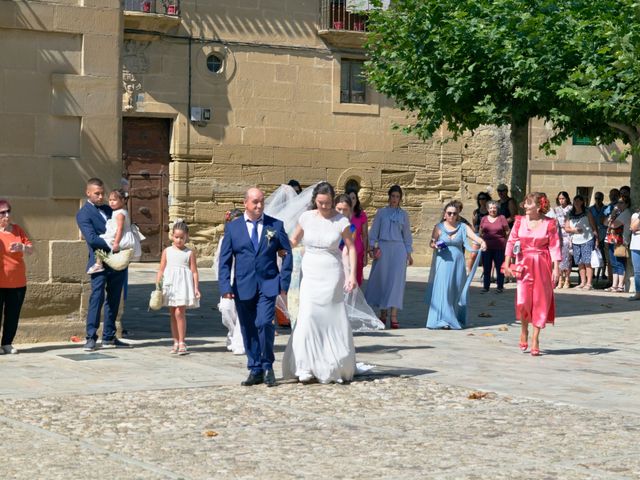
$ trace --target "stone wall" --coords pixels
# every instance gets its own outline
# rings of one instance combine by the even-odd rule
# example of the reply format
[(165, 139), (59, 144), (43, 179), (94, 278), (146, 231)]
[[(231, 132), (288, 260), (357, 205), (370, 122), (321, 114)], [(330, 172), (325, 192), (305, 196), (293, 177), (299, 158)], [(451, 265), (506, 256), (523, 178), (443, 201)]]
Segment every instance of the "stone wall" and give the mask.
[(552, 133), (551, 126), (540, 120), (533, 120), (531, 124), (531, 148), (529, 170), (529, 183), (534, 191), (545, 191), (553, 199), (559, 191), (567, 191), (572, 198), (579, 190), (590, 193), (589, 204), (593, 203), (593, 195), (597, 191), (603, 191), (606, 200), (610, 189), (629, 184), (631, 165), (631, 158), (625, 154), (626, 146), (620, 142), (606, 146), (574, 145), (572, 139), (565, 142), (557, 148), (555, 154), (547, 154), (538, 147), (549, 138)]
[[(510, 178), (508, 132), (491, 126), (452, 142), (441, 143), (449, 136), (444, 128), (426, 144), (392, 129), (395, 122), (405, 122), (405, 115), (374, 91), (367, 91), (367, 105), (341, 104), (339, 100), (341, 60), (364, 58), (363, 51), (345, 51), (325, 43), (318, 35), (318, 2), (252, 2), (243, 0), (209, 5), (182, 3), (183, 24), (174, 34), (191, 34), (195, 39), (191, 45), (191, 105), (212, 108), (212, 121), (201, 126), (187, 121), (189, 59), (187, 39), (159, 38), (150, 41), (139, 35), (124, 35), (132, 50), (144, 51), (146, 70), (136, 75), (144, 100), (126, 115), (143, 116), (165, 116), (173, 119), (170, 216), (185, 218), (192, 226), (192, 238), (202, 258), (211, 258), (220, 233), (225, 210), (240, 206), (245, 188), (256, 184), (268, 193), (293, 177), (305, 186), (326, 179), (342, 191), (347, 180), (356, 180), (361, 186), (361, 200), (371, 217), (386, 201), (387, 188), (397, 182), (405, 189), (404, 206), (410, 213), (415, 239), (417, 264), (425, 265), (430, 255), (426, 244), (446, 199), (461, 198), (467, 205), (465, 212), (470, 219), (477, 193)], [(208, 72), (205, 58), (213, 52), (225, 61), (221, 73)]]
[(28, 283), (27, 298), (23, 309), (18, 341), (68, 338), (69, 333), (83, 336), (82, 299), (86, 286), (86, 248), (79, 238), (75, 215), (84, 196), (84, 183), (87, 178), (97, 175), (108, 181), (120, 179), (119, 48), (121, 41), (121, 20), (118, 0), (84, 1), (5, 1), (0, 2), (0, 145), (0, 193), (12, 202), (13, 220), (25, 228), (34, 242), (36, 250), (27, 260)]

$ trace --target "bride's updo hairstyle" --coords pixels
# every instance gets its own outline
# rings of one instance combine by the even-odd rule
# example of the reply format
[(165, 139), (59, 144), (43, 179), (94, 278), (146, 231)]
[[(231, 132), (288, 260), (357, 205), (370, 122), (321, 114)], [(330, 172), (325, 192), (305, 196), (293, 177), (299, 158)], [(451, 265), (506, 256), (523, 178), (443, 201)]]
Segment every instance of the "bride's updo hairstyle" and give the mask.
[(532, 192), (527, 194), (523, 201), (519, 206), (524, 209), (524, 206), (527, 201), (532, 200), (538, 208), (539, 214), (544, 215), (549, 212), (550, 208), (550, 203), (546, 193), (542, 192)]
[(318, 195), (328, 195), (331, 199), (333, 203), (332, 206), (335, 206), (335, 191), (333, 187), (330, 183), (326, 182), (321, 182), (316, 185), (312, 193), (312, 197), (311, 201), (310, 210), (314, 210), (317, 209), (316, 203), (316, 199)]

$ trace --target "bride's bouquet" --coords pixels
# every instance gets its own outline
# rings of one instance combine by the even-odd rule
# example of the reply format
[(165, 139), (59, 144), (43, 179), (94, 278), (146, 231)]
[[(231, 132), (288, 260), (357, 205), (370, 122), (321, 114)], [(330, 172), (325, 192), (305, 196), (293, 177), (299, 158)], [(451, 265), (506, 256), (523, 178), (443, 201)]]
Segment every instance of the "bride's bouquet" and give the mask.
[(114, 270), (119, 271), (126, 269), (131, 261), (133, 257), (134, 251), (133, 249), (123, 249), (116, 253), (112, 252), (108, 253), (103, 250), (96, 250), (95, 253), (96, 257), (100, 259), (103, 263), (107, 265)]

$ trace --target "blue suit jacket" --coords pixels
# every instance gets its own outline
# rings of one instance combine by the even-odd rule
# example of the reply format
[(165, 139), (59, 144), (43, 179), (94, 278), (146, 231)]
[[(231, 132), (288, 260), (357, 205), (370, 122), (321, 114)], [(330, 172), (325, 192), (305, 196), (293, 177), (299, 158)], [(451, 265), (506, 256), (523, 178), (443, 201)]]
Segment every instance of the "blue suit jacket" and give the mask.
[[(219, 260), (219, 288), (221, 296), (232, 292), (238, 300), (251, 300), (258, 291), (268, 297), (275, 297), (282, 291), (288, 291), (290, 282), (293, 263), (290, 244), (282, 222), (274, 218), (264, 215), (263, 220), (263, 227), (257, 252), (255, 251), (249, 235), (244, 217), (239, 218), (227, 224), (222, 242)], [(283, 259), (281, 270), (279, 271), (277, 261), (278, 251), (284, 249), (287, 253)], [(230, 281), (234, 257), (235, 262), (233, 287)]]
[(107, 205), (96, 206), (86, 201), (76, 216), (77, 224), (83, 236), (87, 243), (89, 251), (88, 267), (95, 263), (95, 256), (94, 251), (100, 249), (110, 253), (111, 250), (109, 246), (99, 235), (104, 234), (106, 230), (106, 221), (99, 211), (102, 210), (109, 219), (112, 214), (112, 209)]

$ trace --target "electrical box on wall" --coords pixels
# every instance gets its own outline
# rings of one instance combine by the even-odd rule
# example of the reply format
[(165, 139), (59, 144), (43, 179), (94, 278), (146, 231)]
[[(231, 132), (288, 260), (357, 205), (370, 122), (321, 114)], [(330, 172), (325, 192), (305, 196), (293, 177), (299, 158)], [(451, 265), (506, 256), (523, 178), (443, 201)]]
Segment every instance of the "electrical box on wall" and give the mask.
[(200, 123), (205, 123), (211, 120), (211, 108), (196, 107), (192, 107), (190, 115), (191, 115), (191, 122)]

